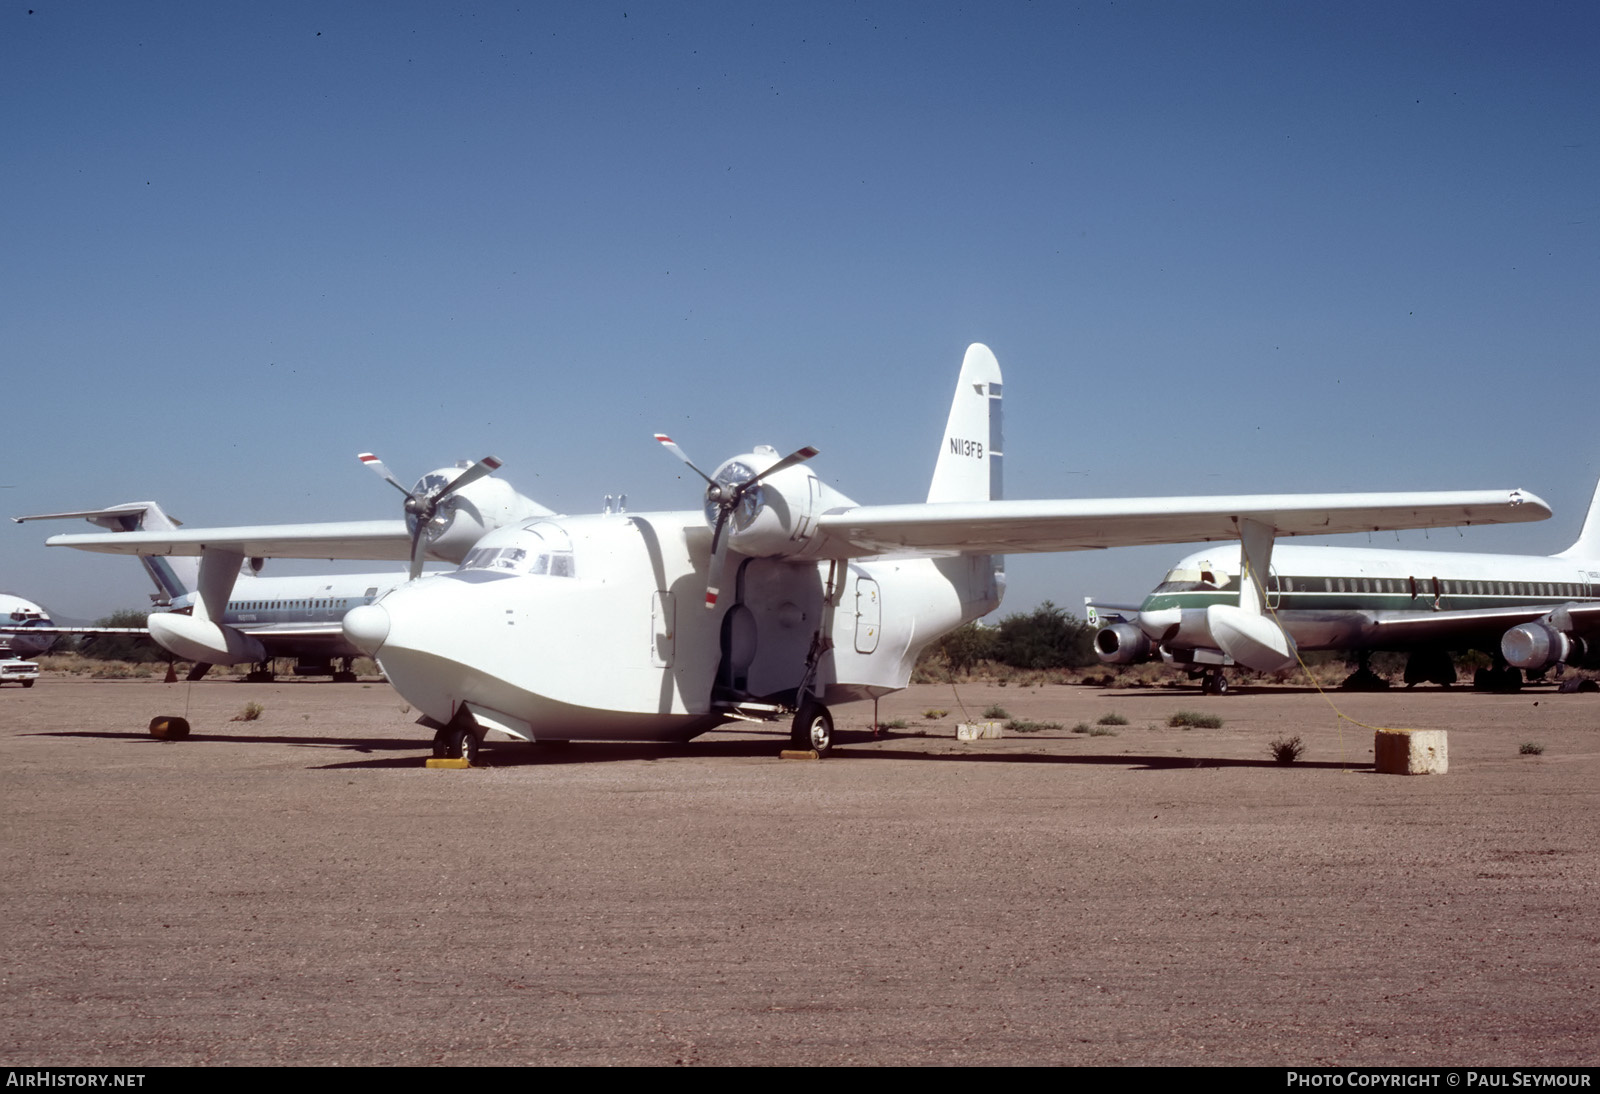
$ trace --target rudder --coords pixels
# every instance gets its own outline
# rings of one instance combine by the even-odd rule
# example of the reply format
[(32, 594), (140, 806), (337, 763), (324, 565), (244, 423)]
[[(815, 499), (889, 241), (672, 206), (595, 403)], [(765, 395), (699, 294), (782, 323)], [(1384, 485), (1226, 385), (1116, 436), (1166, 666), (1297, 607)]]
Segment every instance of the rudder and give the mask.
[(977, 342), (967, 347), (926, 501), (931, 502), (998, 500), (1003, 497), (1002, 377), (996, 357), (987, 346)]

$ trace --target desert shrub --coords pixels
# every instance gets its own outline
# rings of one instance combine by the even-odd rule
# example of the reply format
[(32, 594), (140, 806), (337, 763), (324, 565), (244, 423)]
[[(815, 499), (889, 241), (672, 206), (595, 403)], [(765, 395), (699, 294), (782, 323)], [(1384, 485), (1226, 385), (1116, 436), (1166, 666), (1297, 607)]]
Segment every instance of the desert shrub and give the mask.
[(995, 703), (984, 710), (983, 716), (988, 719), (994, 720), (1007, 719), (1011, 717), (1008, 711), (1003, 707)]
[(1031, 733), (1049, 729), (1061, 729), (1063, 724), (1056, 722), (1045, 722), (1016, 719), (1012, 719), (1006, 722), (1005, 727), (1008, 731), (1023, 733)]
[(1129, 724), (1128, 719), (1117, 713), (1109, 713), (1097, 719), (1097, 724), (1103, 726), (1120, 726)]
[(1519, 753), (1523, 755), (1539, 755), (1543, 753), (1544, 749), (1544, 745), (1533, 742), (1525, 742), (1519, 746)]
[(972, 622), (954, 630), (929, 647), (924, 656), (930, 653), (940, 655), (950, 671), (957, 673), (969, 672), (980, 662), (993, 660), (998, 633), (996, 629)]
[(1008, 616), (999, 626), (993, 656), (1007, 665), (1023, 669), (1073, 668), (1095, 664), (1098, 660), (1093, 648), (1093, 629), (1047, 600), (1031, 613)]
[(245, 704), (239, 713), (230, 720), (245, 722), (258, 720), (264, 711), (264, 706), (258, 702), (250, 701)]
[(1220, 716), (1190, 711), (1179, 711), (1170, 717), (1168, 723), (1169, 727), (1192, 728), (1219, 728), (1224, 724)]
[(1281, 738), (1273, 739), (1268, 745), (1268, 750), (1270, 754), (1277, 763), (1285, 765), (1294, 763), (1305, 752), (1305, 746), (1300, 736)]

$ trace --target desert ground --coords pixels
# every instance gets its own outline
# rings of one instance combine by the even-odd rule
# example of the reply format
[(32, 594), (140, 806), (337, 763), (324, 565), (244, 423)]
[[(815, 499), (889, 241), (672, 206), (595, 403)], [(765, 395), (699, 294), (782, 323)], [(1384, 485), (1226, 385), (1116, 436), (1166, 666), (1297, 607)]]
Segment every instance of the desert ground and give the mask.
[[(879, 717), (907, 723), (874, 739), (871, 703), (838, 708), (840, 748), (823, 761), (783, 760), (778, 727), (714, 733), (682, 746), (492, 744), (474, 771), (424, 770), (428, 734), (387, 684), (96, 681), (48, 676), (32, 689), (0, 688), (0, 818), (4, 825), (5, 946), (0, 949), (0, 1061), (7, 1065), (320, 1064), (1081, 1064), (1592, 1065), (1600, 1061), (1600, 695), (1424, 690), (1348, 695), (1279, 687), (1212, 698), (1170, 690), (926, 685), (884, 699)], [(1406, 778), (1373, 773), (1370, 727), (1447, 729), (1450, 773)], [(991, 706), (1063, 728), (960, 744), (954, 724)], [(144, 730), (156, 714), (185, 714), (196, 729), (188, 742), (156, 742)], [(1267, 744), (1293, 735), (1307, 747), (1297, 764), (1274, 764)], [(1169, 727), (1180, 709), (1221, 715), (1217, 730)], [(1072, 731), (1113, 712), (1128, 720), (1108, 735)], [(231, 721), (252, 701), (260, 719)]]

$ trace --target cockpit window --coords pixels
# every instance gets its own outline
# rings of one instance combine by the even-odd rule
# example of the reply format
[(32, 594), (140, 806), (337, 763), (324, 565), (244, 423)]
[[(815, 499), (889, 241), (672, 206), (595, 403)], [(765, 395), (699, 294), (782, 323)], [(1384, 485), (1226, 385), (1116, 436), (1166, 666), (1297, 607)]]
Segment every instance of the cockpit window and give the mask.
[[(520, 540), (524, 546), (478, 547), (469, 552), (460, 565), (460, 570), (487, 570), (492, 572), (567, 577), (575, 577), (575, 567), (570, 538), (565, 531), (557, 525), (535, 522), (524, 527)], [(530, 534), (534, 542), (527, 541)]]
[(1229, 581), (1229, 575), (1208, 569), (1190, 568), (1176, 568), (1169, 571), (1162, 582), (1154, 592), (1160, 593), (1204, 591), (1214, 591), (1223, 587)]

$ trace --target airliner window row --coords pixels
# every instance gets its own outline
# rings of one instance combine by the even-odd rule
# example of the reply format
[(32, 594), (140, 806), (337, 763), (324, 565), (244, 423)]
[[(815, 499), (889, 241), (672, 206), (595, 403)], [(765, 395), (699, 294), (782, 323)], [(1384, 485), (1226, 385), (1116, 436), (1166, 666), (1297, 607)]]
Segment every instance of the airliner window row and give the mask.
[(369, 598), (354, 601), (350, 598), (336, 598), (338, 599), (278, 600), (231, 602), (228, 607), (229, 611), (278, 610), (346, 610), (358, 603), (366, 603)]
[[(1583, 582), (1542, 582), (1442, 579), (1434, 577), (1382, 578), (1280, 576), (1272, 575), (1267, 583), (1268, 591), (1274, 593), (1353, 593), (1401, 595), (1412, 597), (1435, 597), (1440, 595), (1517, 597), (1543, 599), (1600, 599), (1600, 585)], [(1196, 581), (1188, 574), (1177, 580), (1168, 580), (1154, 590), (1155, 594), (1236, 590), (1240, 587), (1238, 577), (1230, 574), (1220, 586), (1209, 573)]]
[(1505, 596), (1550, 599), (1592, 598), (1600, 594), (1592, 584), (1571, 582), (1517, 582), (1421, 578), (1396, 579), (1390, 578), (1273, 577), (1268, 582), (1269, 592), (1319, 592), (1397, 594), (1415, 597), (1443, 595), (1472, 596)]

